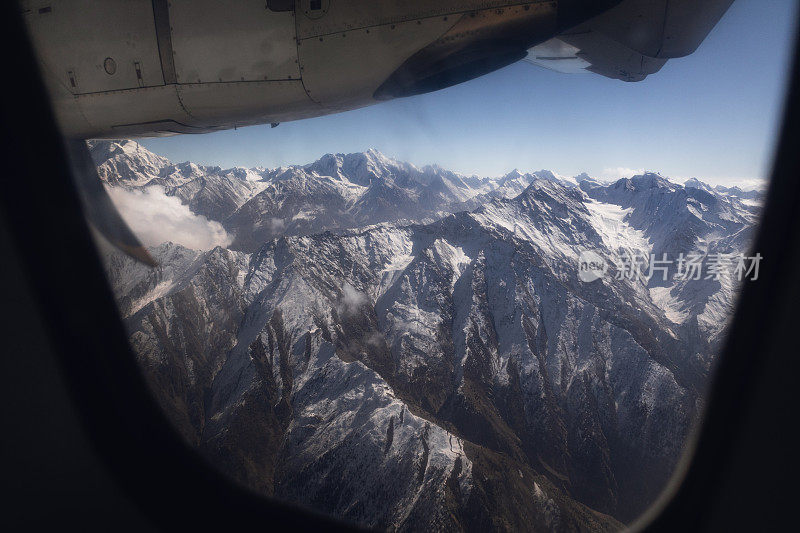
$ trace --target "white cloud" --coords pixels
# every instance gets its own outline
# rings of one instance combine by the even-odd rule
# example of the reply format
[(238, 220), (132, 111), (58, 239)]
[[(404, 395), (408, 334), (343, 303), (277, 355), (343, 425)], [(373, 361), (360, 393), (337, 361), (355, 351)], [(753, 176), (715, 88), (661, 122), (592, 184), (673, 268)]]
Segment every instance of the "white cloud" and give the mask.
[(365, 294), (359, 291), (348, 283), (345, 283), (342, 288), (342, 298), (340, 304), (340, 310), (350, 314), (356, 313), (360, 307), (369, 302)]
[[(761, 178), (748, 178), (726, 177), (715, 177), (710, 178), (698, 177), (698, 180), (712, 186), (721, 185), (727, 187), (732, 187), (736, 186), (745, 191), (756, 190), (765, 190), (768, 184), (768, 180)], [(679, 177), (670, 177), (670, 180), (676, 183), (684, 184), (690, 178), (681, 176)]]
[(629, 178), (638, 175), (644, 174), (645, 169), (634, 169), (623, 167), (616, 167), (612, 168), (607, 168), (603, 169), (602, 176), (607, 179), (611, 179), (615, 180), (623, 178)]
[(366, 334), (364, 342), (369, 346), (378, 348), (383, 346), (385, 342), (385, 338), (382, 333), (378, 331), (374, 331)]
[(194, 213), (176, 197), (166, 195), (163, 188), (154, 186), (143, 190), (128, 190), (121, 188), (108, 188), (110, 198), (132, 230), (145, 246), (153, 246), (166, 242), (172, 242), (197, 250), (206, 250), (218, 246), (227, 246), (232, 240), (221, 224)]
[(281, 219), (276, 217), (272, 217), (269, 221), (269, 225), (270, 229), (274, 232), (279, 232), (285, 229), (285, 221)]
[(747, 178), (743, 179), (721, 180), (720, 184), (730, 187), (737, 186), (744, 190), (765, 190), (768, 184), (768, 180), (761, 178)]

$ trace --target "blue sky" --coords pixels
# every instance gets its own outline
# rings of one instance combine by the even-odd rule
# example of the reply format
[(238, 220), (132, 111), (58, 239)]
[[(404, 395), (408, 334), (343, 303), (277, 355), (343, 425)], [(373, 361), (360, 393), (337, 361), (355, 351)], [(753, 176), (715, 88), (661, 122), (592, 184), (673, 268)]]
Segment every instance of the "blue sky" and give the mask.
[(311, 162), (327, 152), (355, 152), (375, 148), (390, 156), (420, 165), (434, 162), (451, 170), (488, 176), (499, 175), (516, 168), (527, 172), (544, 168), (569, 176), (585, 171), (596, 177), (613, 178), (646, 168), (678, 180), (695, 177), (714, 183), (741, 183), (768, 176), (789, 63), (796, 0), (737, 0), (694, 55), (669, 61), (660, 72), (639, 83), (625, 83), (589, 74), (559, 74), (522, 62), (470, 82), (430, 94), (401, 99), (335, 115), (282, 124), (277, 128), (257, 126), (210, 134), (141, 140), (144, 146), (175, 161), (192, 161), (206, 165), (265, 167)]

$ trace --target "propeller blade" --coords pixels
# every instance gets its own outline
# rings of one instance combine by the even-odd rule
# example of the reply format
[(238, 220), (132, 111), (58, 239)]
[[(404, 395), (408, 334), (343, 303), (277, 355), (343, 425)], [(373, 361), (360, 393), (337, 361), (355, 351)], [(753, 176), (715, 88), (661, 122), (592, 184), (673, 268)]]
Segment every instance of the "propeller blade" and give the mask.
[(154, 267), (158, 264), (138, 239), (121, 216), (111, 200), (97, 172), (96, 166), (92, 158), (85, 140), (79, 139), (70, 139), (66, 141), (74, 178), (83, 202), (84, 212), (90, 224), (102, 234), (111, 244), (131, 257), (149, 266)]

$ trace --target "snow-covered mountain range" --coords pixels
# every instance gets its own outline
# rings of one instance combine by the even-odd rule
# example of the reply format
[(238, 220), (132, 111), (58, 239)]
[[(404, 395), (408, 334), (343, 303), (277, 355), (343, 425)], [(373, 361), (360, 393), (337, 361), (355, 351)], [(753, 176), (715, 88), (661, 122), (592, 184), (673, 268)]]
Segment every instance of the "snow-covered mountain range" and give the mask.
[[(372, 527), (407, 530), (611, 530), (632, 519), (652, 502), (674, 468), (683, 443), (701, 407), (704, 389), (739, 285), (732, 273), (709, 279), (631, 279), (620, 274), (617, 257), (627, 254), (735, 254), (747, 251), (760, 208), (760, 194), (709, 186), (695, 179), (682, 186), (650, 173), (606, 184), (584, 175), (569, 179), (544, 171), (487, 179), (395, 161), (376, 152), (327, 155), (312, 164), (267, 170), (174, 164), (130, 141), (92, 143), (101, 176), (110, 188), (144, 192), (153, 187), (178, 200), (194, 214), (220, 225), (231, 236), (227, 245), (199, 251), (166, 241), (150, 249), (161, 265), (153, 270), (115, 253), (107, 256), (107, 270), (134, 348), (156, 396), (183, 435), (220, 468), (257, 491)], [(589, 284), (578, 279), (579, 256), (590, 249), (610, 265), (607, 274)]]

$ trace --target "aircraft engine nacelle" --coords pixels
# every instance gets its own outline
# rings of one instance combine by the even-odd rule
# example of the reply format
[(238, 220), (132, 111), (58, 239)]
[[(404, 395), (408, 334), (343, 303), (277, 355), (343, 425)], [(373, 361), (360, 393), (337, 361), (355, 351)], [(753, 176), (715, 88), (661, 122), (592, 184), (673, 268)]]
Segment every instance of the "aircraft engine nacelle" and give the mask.
[(63, 131), (70, 137), (121, 137), (203, 132), (262, 123), (277, 123), (352, 109), (387, 99), (435, 90), (479, 76), (525, 57), (528, 49), (617, 4), (619, 0), (543, 0), (522, 2), (509, 0), (239, 0), (228, 2), (213, 0), (40, 0), (23, 2), (22, 6)]

